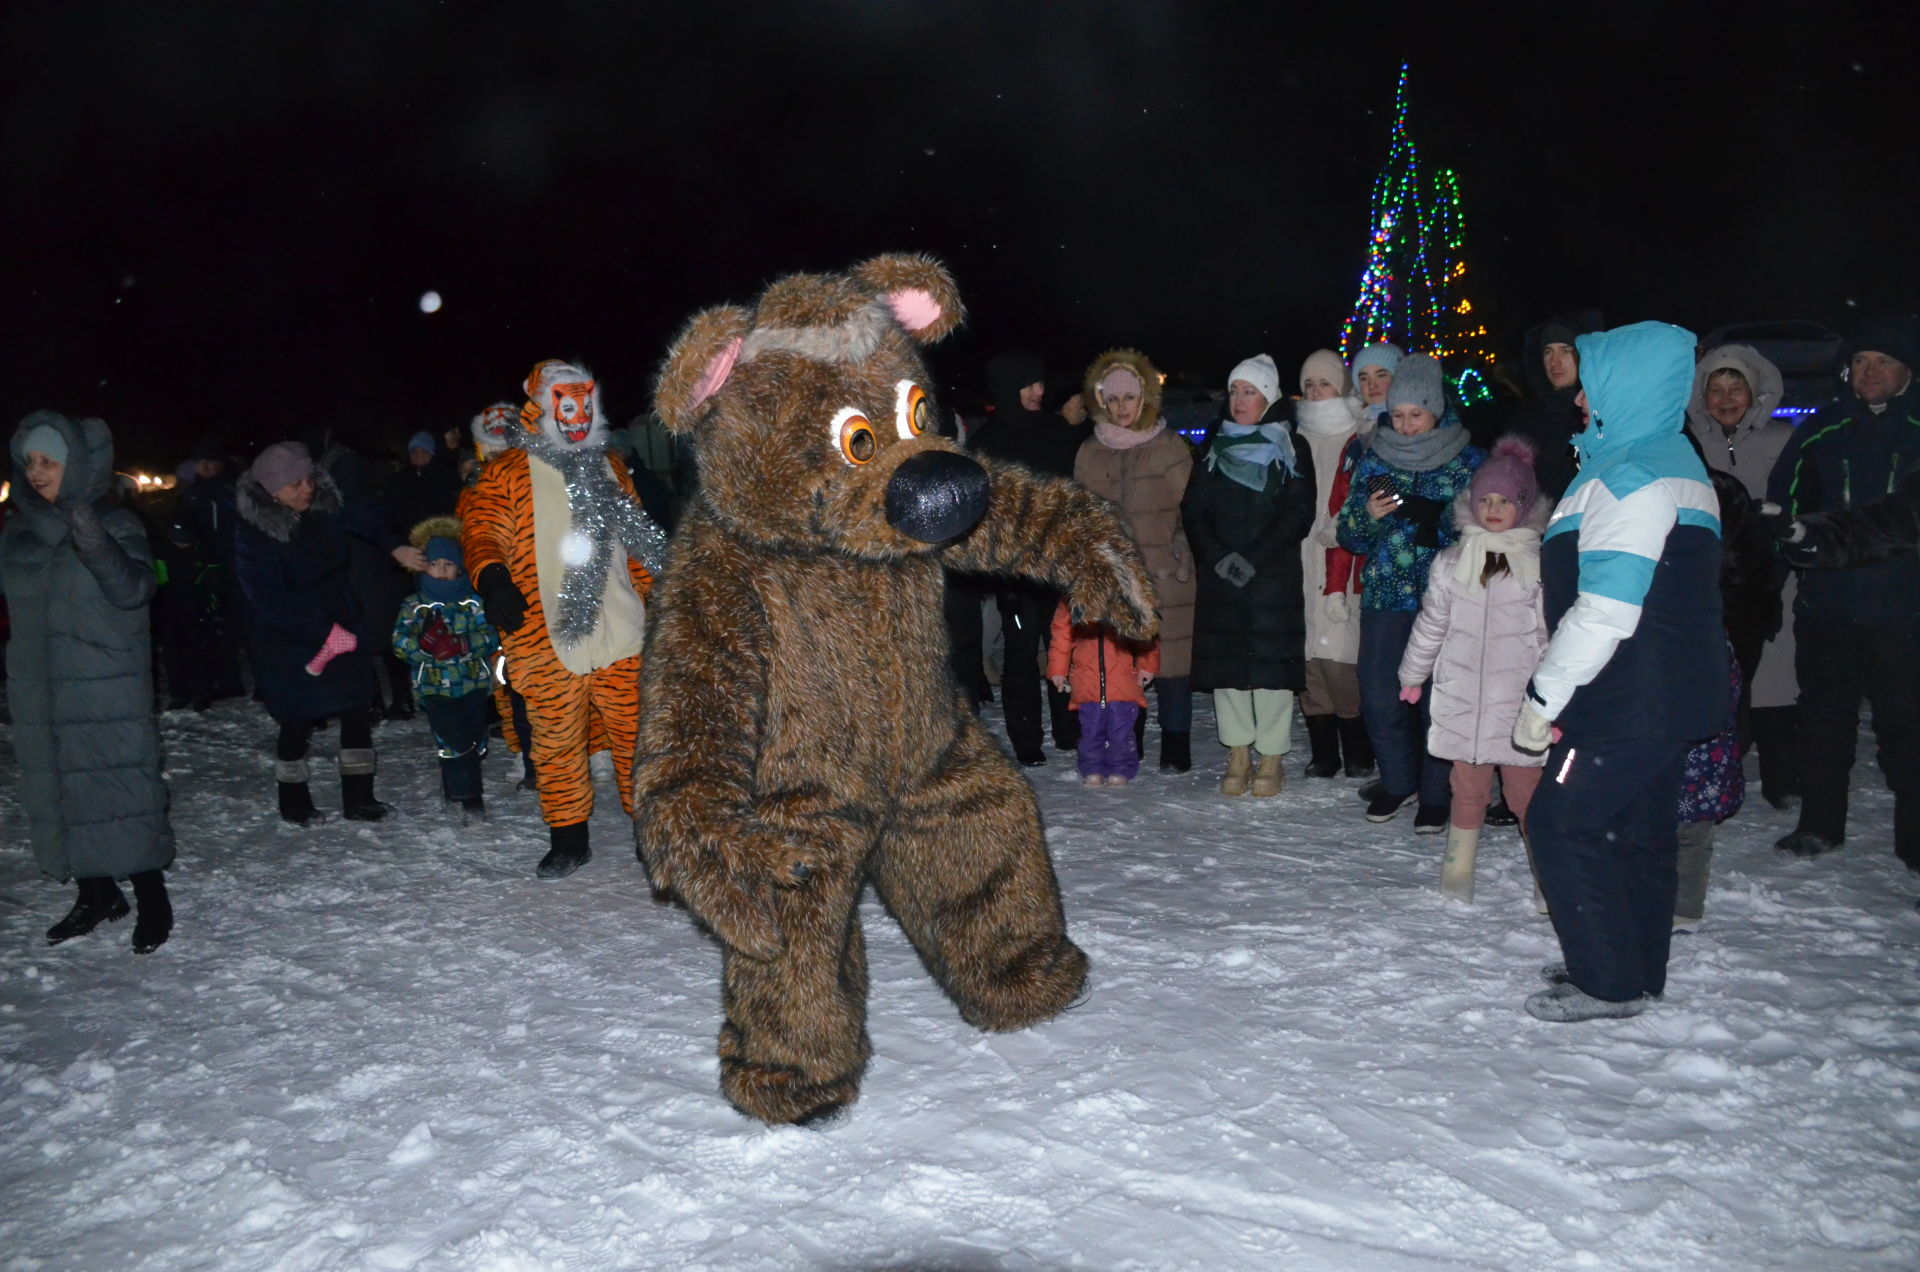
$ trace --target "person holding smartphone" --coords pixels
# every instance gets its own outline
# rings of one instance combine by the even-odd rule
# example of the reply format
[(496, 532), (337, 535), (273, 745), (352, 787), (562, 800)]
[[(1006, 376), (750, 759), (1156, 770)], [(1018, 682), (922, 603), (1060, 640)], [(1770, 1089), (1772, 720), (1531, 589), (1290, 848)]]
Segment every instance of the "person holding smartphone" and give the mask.
[(1472, 444), (1448, 395), (1440, 362), (1428, 356), (1408, 356), (1400, 362), (1386, 397), (1391, 423), (1353, 444), (1365, 446), (1335, 527), (1339, 546), (1366, 559), (1361, 571), (1361, 615), (1358, 669), (1362, 714), (1377, 759), (1379, 779), (1361, 790), (1368, 797), (1367, 820), (1378, 823), (1392, 820), (1403, 806), (1418, 801), (1415, 832), (1434, 835), (1446, 830), (1450, 804), (1449, 764), (1426, 755), (1424, 709), (1401, 701), (1399, 667), (1425, 592), (1431, 559), (1459, 536), (1450, 509), (1486, 456)]

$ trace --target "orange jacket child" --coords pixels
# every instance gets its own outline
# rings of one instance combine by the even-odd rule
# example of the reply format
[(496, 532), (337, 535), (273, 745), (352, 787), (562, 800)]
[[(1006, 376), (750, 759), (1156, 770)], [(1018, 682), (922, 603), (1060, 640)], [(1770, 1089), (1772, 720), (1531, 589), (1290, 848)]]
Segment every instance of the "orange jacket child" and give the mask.
[(1067, 604), (1063, 601), (1057, 608), (1052, 622), (1047, 671), (1048, 678), (1067, 676), (1071, 709), (1078, 710), (1083, 703), (1130, 702), (1145, 707), (1146, 699), (1139, 673), (1144, 672), (1148, 682), (1159, 674), (1160, 651), (1158, 639), (1145, 647), (1122, 641), (1101, 624), (1073, 625)]
[(1069, 689), (1070, 709), (1080, 713), (1079, 770), (1088, 786), (1125, 785), (1138, 773), (1139, 758), (1133, 727), (1145, 706), (1145, 686), (1159, 673), (1160, 647), (1158, 640), (1143, 646), (1120, 640), (1104, 624), (1074, 624), (1064, 600), (1054, 612), (1048, 656), (1048, 677), (1056, 686)]

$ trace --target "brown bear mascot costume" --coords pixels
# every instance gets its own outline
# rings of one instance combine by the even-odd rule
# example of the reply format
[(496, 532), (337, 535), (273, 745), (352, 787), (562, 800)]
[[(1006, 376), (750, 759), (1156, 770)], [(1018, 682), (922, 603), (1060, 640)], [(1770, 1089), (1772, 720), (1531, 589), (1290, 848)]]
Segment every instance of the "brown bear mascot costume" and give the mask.
[(1069, 938), (1033, 791), (967, 708), (952, 682), (942, 612), (943, 568), (1023, 576), (1065, 590), (1078, 614), (1140, 640), (1156, 631), (1153, 590), (1138, 553), (1109, 505), (1071, 483), (972, 458), (936, 435), (919, 348), (957, 327), (962, 313), (951, 277), (927, 257), (893, 254), (841, 274), (795, 275), (774, 282), (751, 309), (723, 306), (696, 315), (676, 340), (657, 385), (657, 409), (669, 429), (692, 437), (701, 476), (650, 615), (634, 782), (638, 851), (652, 878), (706, 924), (723, 945), (722, 1091), (739, 1111), (771, 1123), (807, 1123), (852, 1103), (871, 1049), (865, 1026), (868, 976), (857, 902), (870, 881), (966, 1021), (987, 1030), (1016, 1030), (1054, 1016), (1073, 1001), (1086, 978), (1086, 958)]

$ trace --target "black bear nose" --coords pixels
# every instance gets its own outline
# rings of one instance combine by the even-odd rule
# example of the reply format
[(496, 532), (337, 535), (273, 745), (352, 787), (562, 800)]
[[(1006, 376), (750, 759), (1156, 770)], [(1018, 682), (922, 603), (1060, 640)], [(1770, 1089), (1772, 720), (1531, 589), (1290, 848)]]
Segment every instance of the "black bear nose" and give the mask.
[(905, 460), (895, 471), (885, 490), (885, 512), (887, 523), (896, 530), (924, 542), (937, 543), (955, 538), (971, 529), (985, 513), (990, 485), (985, 470), (975, 461), (950, 451), (924, 451)]

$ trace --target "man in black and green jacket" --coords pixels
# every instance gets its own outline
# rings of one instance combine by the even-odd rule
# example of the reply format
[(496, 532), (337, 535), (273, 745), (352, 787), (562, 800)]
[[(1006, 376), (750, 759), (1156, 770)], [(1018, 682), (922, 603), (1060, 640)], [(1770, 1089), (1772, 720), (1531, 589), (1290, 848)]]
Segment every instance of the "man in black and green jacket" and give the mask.
[[(1845, 839), (1848, 777), (1853, 763), (1860, 699), (1870, 699), (1880, 767), (1896, 797), (1894, 846), (1907, 866), (1920, 871), (1920, 554), (1906, 552), (1876, 563), (1803, 571), (1795, 607), (1803, 799), (1798, 827), (1775, 845), (1786, 854), (1809, 857), (1833, 850)], [(1769, 482), (1769, 499), (1792, 517), (1848, 510), (1883, 500), (1920, 468), (1920, 393), (1914, 385), (1914, 368), (1920, 364), (1920, 319), (1902, 315), (1863, 320), (1846, 347), (1848, 384), (1840, 400), (1808, 421), (1781, 455)]]

